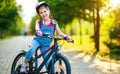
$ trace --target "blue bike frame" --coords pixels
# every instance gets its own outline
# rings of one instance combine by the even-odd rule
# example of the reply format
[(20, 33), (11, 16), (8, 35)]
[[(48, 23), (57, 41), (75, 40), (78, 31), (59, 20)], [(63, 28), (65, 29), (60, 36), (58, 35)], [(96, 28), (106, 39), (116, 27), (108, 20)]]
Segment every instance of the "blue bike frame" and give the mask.
[[(42, 68), (43, 68), (43, 67), (46, 63), (48, 59), (53, 55), (53, 57), (52, 58), (55, 58), (55, 55), (53, 55), (55, 50), (55, 45), (50, 46), (47, 50), (44, 51), (44, 52), (41, 52), (41, 54), (37, 55), (37, 52), (38, 50), (36, 50), (36, 52), (35, 52), (35, 58), (33, 58), (34, 63), (35, 62), (35, 66), (37, 69), (35, 70), (35, 74), (39, 74), (39, 71), (41, 71)], [(38, 58), (39, 58), (44, 55), (45, 53), (49, 52), (46, 58), (42, 62), (38, 68)], [(52, 63), (54, 64), (55, 61), (55, 59), (54, 60), (52, 60)], [(52, 67), (52, 72), (54, 72), (54, 67)], [(39, 48), (38, 48), (39, 49)], [(51, 51), (50, 50), (51, 50)], [(50, 52), (49, 51), (50, 51)]]

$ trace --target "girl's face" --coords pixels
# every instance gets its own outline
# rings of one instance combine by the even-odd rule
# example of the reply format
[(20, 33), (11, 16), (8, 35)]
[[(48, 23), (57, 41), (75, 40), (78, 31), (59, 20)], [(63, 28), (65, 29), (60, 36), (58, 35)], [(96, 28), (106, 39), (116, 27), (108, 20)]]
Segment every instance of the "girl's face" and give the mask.
[(39, 8), (38, 11), (41, 18), (45, 20), (49, 19), (50, 11), (48, 7), (43, 6)]

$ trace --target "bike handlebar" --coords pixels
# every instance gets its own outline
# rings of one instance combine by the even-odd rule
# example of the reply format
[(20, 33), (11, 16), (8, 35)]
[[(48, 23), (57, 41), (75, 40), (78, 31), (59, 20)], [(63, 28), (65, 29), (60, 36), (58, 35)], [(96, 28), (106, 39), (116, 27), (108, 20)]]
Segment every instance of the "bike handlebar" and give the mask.
[[(51, 34), (44, 34), (41, 36), (44, 36), (55, 40), (56, 38), (57, 42), (59, 40), (65, 40), (64, 38), (55, 37), (50, 35)], [(68, 42), (74, 43), (74, 40), (66, 40)]]

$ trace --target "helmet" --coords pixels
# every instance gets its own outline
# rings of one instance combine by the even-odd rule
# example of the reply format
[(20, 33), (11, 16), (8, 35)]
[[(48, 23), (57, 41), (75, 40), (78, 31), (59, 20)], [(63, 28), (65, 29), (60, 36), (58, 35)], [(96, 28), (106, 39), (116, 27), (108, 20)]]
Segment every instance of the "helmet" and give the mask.
[(48, 3), (47, 3), (44, 1), (40, 2), (36, 5), (36, 11), (38, 14), (38, 9), (42, 6), (48, 6), (46, 7), (50, 8)]

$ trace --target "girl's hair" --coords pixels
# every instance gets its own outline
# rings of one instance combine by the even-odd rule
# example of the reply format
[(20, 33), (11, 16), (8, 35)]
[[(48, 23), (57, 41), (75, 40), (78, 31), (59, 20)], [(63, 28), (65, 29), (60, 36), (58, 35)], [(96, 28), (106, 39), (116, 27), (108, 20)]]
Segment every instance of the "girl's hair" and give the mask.
[[(53, 17), (51, 15), (50, 17), (51, 21), (50, 24), (53, 25), (54, 25)], [(41, 16), (40, 18), (39, 21), (40, 19), (39, 23), (39, 25), (42, 20)]]

